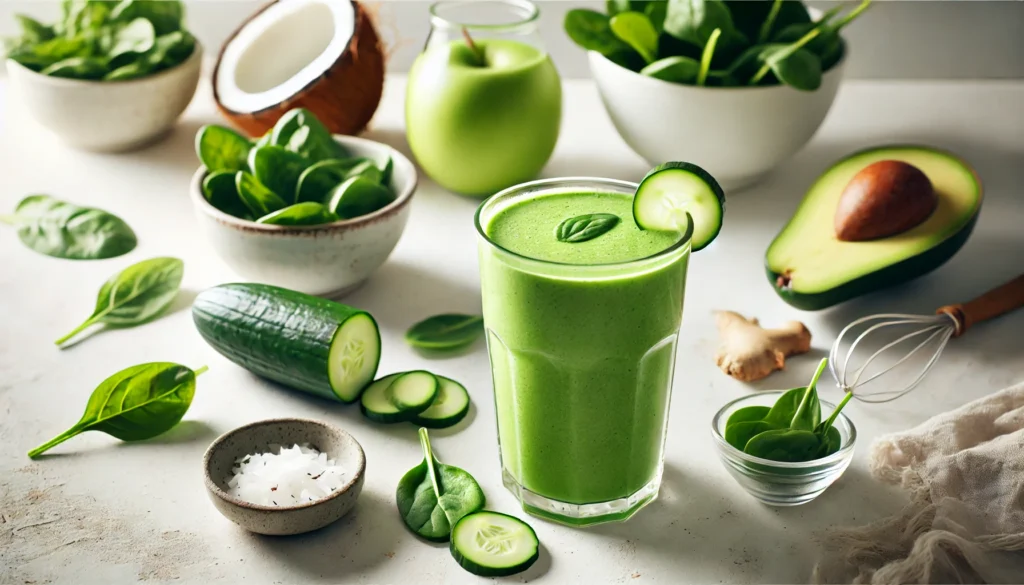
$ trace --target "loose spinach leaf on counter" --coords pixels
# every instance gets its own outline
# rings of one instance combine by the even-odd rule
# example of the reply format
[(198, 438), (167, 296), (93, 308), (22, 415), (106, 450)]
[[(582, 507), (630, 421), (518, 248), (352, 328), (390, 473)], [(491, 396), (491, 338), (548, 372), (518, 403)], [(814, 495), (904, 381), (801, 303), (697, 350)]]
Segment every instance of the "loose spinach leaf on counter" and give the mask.
[(33, 459), (55, 446), (83, 432), (90, 431), (102, 431), (124, 441), (135, 441), (148, 439), (159, 435), (173, 428), (185, 416), (194, 396), (196, 377), (206, 370), (205, 366), (194, 371), (183, 365), (161, 362), (155, 362), (130, 367), (104, 380), (94, 391), (79, 422), (63, 433), (29, 452), (28, 456)]
[(184, 270), (184, 263), (178, 258), (161, 257), (142, 261), (127, 268), (111, 277), (100, 289), (93, 314), (74, 330), (54, 342), (60, 346), (85, 329), (97, 323), (113, 327), (129, 327), (145, 323), (157, 317), (168, 308), (178, 293)]
[(560, 242), (575, 243), (587, 241), (600, 236), (614, 228), (621, 221), (617, 215), (605, 213), (595, 213), (576, 216), (565, 219), (556, 228), (556, 237)]
[(415, 324), (409, 328), (405, 335), (406, 342), (417, 348), (435, 350), (446, 350), (462, 348), (474, 342), (484, 331), (483, 318), (477, 315), (453, 314), (438, 314), (430, 317)]
[(420, 427), (419, 434), (425, 460), (404, 475), (398, 485), (396, 492), (397, 505), (403, 520), (409, 529), (422, 538), (437, 542), (449, 541), (452, 527), (464, 516), (483, 509), (485, 502), (483, 491), (472, 475), (462, 469), (439, 462), (432, 451), (427, 430)]
[(22, 243), (34, 251), (58, 258), (83, 260), (112, 258), (126, 254), (137, 246), (137, 238), (132, 229), (121, 218), (100, 209), (81, 207), (44, 195), (32, 195), (20, 201), (13, 214), (0, 216), (0, 222), (15, 226)]

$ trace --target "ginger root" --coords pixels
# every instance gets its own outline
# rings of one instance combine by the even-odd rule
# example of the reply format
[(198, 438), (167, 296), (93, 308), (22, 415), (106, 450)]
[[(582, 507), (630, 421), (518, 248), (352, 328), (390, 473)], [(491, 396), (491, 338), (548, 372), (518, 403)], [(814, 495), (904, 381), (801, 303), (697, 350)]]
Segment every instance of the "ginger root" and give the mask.
[(808, 352), (810, 348), (811, 334), (804, 324), (796, 321), (791, 321), (776, 329), (763, 329), (756, 318), (748, 319), (737, 313), (730, 311), (716, 311), (716, 320), (720, 338), (720, 345), (715, 358), (717, 364), (723, 372), (736, 379), (746, 382), (762, 379), (773, 372), (784, 368), (786, 357)]

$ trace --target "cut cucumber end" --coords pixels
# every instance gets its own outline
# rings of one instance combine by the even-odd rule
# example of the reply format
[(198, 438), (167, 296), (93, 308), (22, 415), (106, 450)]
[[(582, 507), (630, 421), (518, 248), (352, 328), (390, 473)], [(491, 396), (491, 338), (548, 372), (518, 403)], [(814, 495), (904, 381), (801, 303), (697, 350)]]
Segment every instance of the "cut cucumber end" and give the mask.
[(331, 387), (340, 400), (349, 403), (356, 401), (376, 374), (381, 352), (381, 342), (377, 324), (368, 313), (359, 313), (352, 316), (339, 326), (332, 341), (329, 354), (328, 374)]
[(429, 372), (420, 370), (403, 373), (394, 379), (390, 386), (385, 391), (385, 395), (388, 399), (400, 412), (415, 414), (428, 409), (438, 394), (440, 384), (438, 378)]
[(375, 422), (384, 423), (396, 423), (410, 420), (410, 413), (400, 411), (388, 398), (386, 391), (391, 385), (403, 373), (396, 373), (381, 378), (371, 383), (363, 392), (360, 399), (360, 409), (364, 416)]
[(693, 218), (691, 245), (693, 251), (701, 250), (715, 239), (722, 227), (725, 199), (723, 190), (714, 178), (702, 168), (691, 163), (679, 162), (669, 162), (652, 169), (638, 186), (633, 204), (634, 219), (638, 227), (644, 230), (681, 231), (685, 226), (687, 212)]
[(439, 382), (439, 388), (436, 396), (427, 409), (413, 416), (412, 422), (423, 427), (439, 429), (453, 426), (462, 420), (468, 413), (470, 405), (470, 397), (464, 386), (454, 380), (441, 376), (436, 376)]
[(539, 541), (534, 531), (529, 525), (515, 517), (495, 512), (482, 511), (466, 515), (456, 523), (451, 535), (450, 550), (453, 556), (462, 567), (471, 573), (485, 577), (497, 577), (513, 575), (528, 569), (539, 557)]

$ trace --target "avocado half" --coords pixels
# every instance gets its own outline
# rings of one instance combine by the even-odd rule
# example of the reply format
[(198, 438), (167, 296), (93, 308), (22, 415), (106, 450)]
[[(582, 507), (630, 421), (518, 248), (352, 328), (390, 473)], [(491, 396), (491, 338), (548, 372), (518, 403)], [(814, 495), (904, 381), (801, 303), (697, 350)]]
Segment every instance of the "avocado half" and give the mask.
[[(975, 172), (967, 163), (950, 153), (927, 147), (904, 145), (876, 148), (855, 153), (837, 162), (813, 184), (794, 215), (769, 246), (765, 260), (767, 276), (779, 296), (790, 305), (803, 310), (819, 310), (867, 293), (911, 280), (940, 266), (957, 252), (968, 238), (976, 222), (983, 198), (982, 186)], [(937, 208), (924, 222), (905, 232), (877, 240), (853, 242), (840, 241), (835, 236), (834, 217), (841, 194), (854, 175), (868, 165), (883, 160), (900, 160), (915, 166), (927, 175), (938, 198)]]

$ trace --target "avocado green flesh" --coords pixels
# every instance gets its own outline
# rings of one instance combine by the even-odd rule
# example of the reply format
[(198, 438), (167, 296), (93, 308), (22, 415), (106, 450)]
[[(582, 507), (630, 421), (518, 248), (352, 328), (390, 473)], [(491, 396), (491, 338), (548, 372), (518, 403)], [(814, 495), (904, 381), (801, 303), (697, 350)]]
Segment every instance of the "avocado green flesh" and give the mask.
[[(875, 149), (857, 153), (839, 162), (823, 174), (811, 188), (793, 217), (771, 244), (766, 254), (766, 271), (778, 294), (795, 307), (811, 310), (823, 308), (865, 293), (912, 279), (934, 269), (950, 258), (963, 244), (974, 225), (982, 200), (981, 186), (971, 168), (952, 154), (925, 148), (908, 146)], [(938, 198), (937, 208), (923, 223), (903, 233), (873, 241), (851, 242), (840, 241), (835, 237), (834, 218), (840, 196), (854, 175), (868, 165), (882, 160), (900, 160), (915, 166), (928, 176)]]

